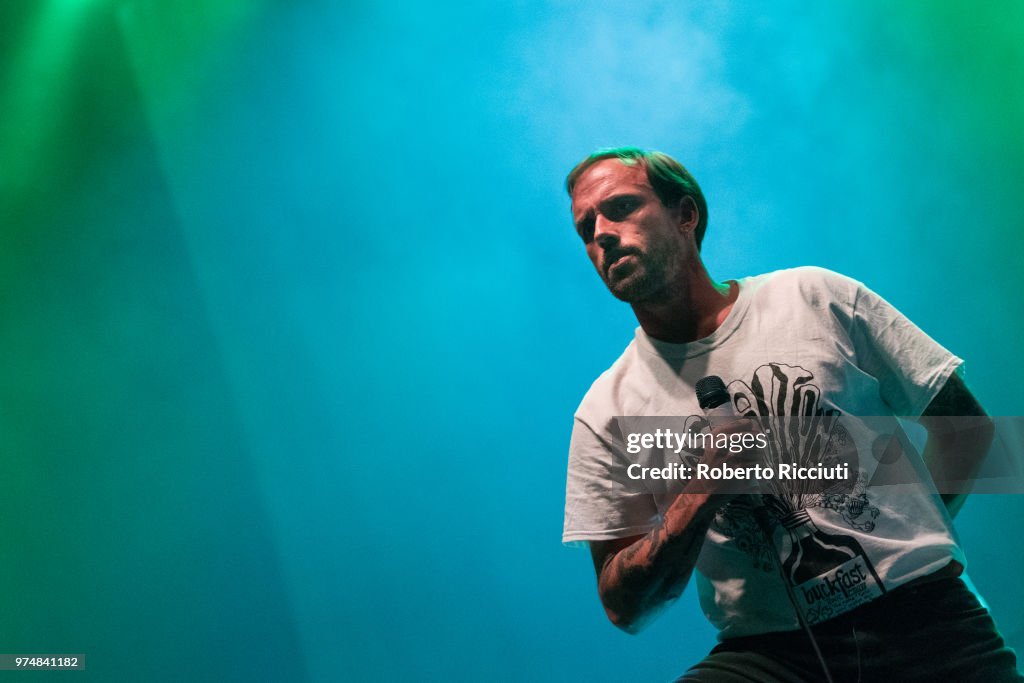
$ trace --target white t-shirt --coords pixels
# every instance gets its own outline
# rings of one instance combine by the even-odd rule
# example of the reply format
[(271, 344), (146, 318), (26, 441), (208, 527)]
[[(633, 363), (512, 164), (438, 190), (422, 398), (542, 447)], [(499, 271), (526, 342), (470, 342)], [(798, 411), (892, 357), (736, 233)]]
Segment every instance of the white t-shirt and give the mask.
[[(722, 377), (739, 412), (750, 410), (779, 417), (812, 411), (849, 416), (919, 416), (962, 361), (944, 349), (877, 295), (860, 283), (824, 269), (805, 267), (741, 279), (739, 295), (726, 319), (712, 335), (689, 344), (671, 344), (652, 339), (640, 329), (619, 359), (593, 383), (575, 415), (569, 458), (563, 542), (606, 540), (644, 534), (654, 528), (677, 494), (640, 485), (627, 477), (627, 467), (637, 459), (623, 448), (616, 416), (702, 416), (693, 388), (696, 381), (710, 374)], [(710, 527), (695, 572), (701, 606), (723, 638), (799, 628), (783, 574), (810, 623), (816, 623), (853, 608), (911, 580), (940, 569), (952, 560), (966, 564), (931, 481), (893, 486), (869, 485), (878, 462), (878, 444), (892, 436), (862, 428), (849, 431), (858, 483), (852, 491), (791, 497), (771, 516), (772, 544), (742, 498), (719, 511)]]

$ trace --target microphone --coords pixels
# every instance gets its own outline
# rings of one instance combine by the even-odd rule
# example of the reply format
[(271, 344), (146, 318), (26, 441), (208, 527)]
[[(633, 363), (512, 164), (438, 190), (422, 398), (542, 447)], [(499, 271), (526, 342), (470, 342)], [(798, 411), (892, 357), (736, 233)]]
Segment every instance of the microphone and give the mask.
[(714, 417), (723, 418), (736, 416), (724, 381), (718, 376), (711, 375), (698, 380), (695, 386), (695, 390), (699, 406), (709, 419)]

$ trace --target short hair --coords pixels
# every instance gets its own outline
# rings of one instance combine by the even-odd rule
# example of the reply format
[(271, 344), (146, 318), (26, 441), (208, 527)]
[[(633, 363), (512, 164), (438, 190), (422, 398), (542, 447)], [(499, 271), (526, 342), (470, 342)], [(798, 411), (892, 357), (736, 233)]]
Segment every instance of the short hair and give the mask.
[(575, 187), (581, 175), (593, 165), (603, 160), (614, 158), (629, 166), (638, 165), (644, 169), (652, 189), (666, 207), (673, 207), (684, 197), (690, 197), (695, 203), (700, 214), (694, 235), (696, 246), (700, 249), (707, 226), (708, 216), (707, 204), (703, 194), (695, 179), (678, 161), (661, 152), (641, 149), (636, 147), (617, 147), (599, 149), (582, 160), (571, 170), (566, 179), (566, 190), (571, 198)]

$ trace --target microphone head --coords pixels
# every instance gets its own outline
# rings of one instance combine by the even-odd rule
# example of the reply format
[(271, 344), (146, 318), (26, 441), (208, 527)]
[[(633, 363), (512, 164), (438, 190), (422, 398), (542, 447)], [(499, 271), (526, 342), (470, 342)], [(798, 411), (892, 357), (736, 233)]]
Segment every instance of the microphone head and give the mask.
[(713, 376), (707, 376), (697, 381), (695, 385), (695, 390), (699, 405), (702, 410), (707, 410), (715, 408), (729, 401), (730, 397), (727, 390), (724, 382), (720, 377), (712, 375)]

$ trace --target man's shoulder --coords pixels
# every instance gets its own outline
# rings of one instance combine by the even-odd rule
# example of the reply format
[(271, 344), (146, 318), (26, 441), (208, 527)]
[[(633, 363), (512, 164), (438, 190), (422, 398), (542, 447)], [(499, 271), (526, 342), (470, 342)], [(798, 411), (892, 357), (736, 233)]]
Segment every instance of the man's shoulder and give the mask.
[(861, 283), (849, 277), (828, 269), (816, 266), (801, 266), (774, 271), (743, 280), (758, 293), (774, 296), (785, 294), (798, 297), (812, 304), (836, 301), (846, 302), (852, 299)]
[(845, 288), (851, 285), (855, 286), (859, 283), (851, 278), (835, 271), (818, 266), (807, 265), (781, 269), (752, 277), (747, 279), (756, 282), (783, 284), (794, 283), (809, 286), (817, 286)]
[(587, 421), (588, 417), (624, 414), (638, 400), (647, 400), (642, 395), (632, 389), (635, 381), (634, 376), (642, 363), (635, 336), (611, 365), (596, 378), (585, 394), (576, 412), (576, 417)]

